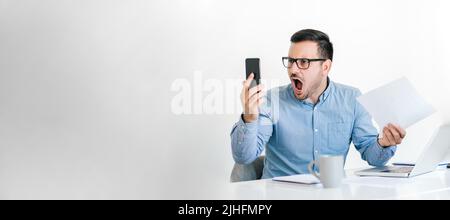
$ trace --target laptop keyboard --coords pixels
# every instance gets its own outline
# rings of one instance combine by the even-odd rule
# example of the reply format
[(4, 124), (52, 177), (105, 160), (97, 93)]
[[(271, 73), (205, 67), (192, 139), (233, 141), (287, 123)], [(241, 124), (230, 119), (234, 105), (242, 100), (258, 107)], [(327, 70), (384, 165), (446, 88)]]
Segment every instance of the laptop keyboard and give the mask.
[(414, 167), (390, 167), (386, 169), (381, 171), (381, 172), (398, 173), (410, 173)]

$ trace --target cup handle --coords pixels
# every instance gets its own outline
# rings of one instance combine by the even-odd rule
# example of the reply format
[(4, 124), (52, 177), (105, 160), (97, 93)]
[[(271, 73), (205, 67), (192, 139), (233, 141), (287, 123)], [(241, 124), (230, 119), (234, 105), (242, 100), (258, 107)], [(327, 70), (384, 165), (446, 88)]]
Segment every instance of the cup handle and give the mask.
[(320, 175), (313, 170), (313, 165), (317, 163), (313, 160), (313, 161), (310, 162), (308, 166), (308, 169), (310, 173), (311, 174), (316, 177), (316, 178), (320, 180)]

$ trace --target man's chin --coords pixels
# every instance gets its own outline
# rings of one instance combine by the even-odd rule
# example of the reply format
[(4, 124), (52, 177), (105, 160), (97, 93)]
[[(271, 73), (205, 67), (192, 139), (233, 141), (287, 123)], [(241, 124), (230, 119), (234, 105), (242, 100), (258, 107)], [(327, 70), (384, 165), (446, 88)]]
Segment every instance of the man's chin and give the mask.
[(294, 93), (295, 97), (300, 100), (303, 100), (307, 98), (305, 94), (303, 93), (299, 93), (301, 94)]

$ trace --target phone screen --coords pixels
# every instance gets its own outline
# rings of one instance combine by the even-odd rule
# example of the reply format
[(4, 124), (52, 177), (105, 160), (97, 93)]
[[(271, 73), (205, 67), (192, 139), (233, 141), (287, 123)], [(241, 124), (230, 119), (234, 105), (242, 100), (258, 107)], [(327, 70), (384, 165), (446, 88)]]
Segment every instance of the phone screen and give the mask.
[(251, 84), (250, 87), (251, 88), (255, 86), (260, 84), (260, 78), (261, 80), (260, 73), (260, 59), (258, 58), (247, 58), (246, 61), (246, 79), (252, 73), (254, 73), (254, 79)]

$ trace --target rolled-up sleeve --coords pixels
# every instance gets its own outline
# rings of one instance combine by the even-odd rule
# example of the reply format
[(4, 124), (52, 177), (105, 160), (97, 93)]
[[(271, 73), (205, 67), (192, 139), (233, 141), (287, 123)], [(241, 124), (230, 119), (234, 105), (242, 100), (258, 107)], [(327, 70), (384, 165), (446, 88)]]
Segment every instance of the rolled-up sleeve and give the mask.
[(258, 118), (255, 122), (247, 123), (244, 122), (241, 115), (237, 123), (233, 127), (230, 135), (231, 137), (231, 146), (233, 158), (237, 164), (249, 164), (255, 160), (263, 151), (265, 146), (269, 140), (272, 134), (272, 125), (270, 117), (270, 113), (264, 110), (260, 111), (260, 113)]

